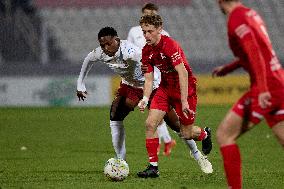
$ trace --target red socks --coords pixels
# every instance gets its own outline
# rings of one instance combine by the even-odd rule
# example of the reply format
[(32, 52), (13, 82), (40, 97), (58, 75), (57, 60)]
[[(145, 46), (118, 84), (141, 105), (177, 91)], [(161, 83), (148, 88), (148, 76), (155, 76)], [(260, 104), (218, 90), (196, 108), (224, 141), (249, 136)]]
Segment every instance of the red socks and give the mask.
[(157, 147), (158, 149), (159, 143), (159, 138), (155, 138), (151, 139), (146, 139), (146, 146), (148, 154), (150, 164), (152, 162), (158, 162)]
[(206, 130), (205, 132), (203, 128), (201, 128), (201, 132), (199, 136), (197, 137), (197, 141), (201, 141), (205, 139), (207, 136)]
[(220, 148), (223, 157), (224, 167), (225, 171), (228, 185), (230, 189), (241, 189), (242, 187), (241, 167), (241, 161), (240, 152), (238, 147), (237, 144), (230, 144), (232, 145), (227, 145)]

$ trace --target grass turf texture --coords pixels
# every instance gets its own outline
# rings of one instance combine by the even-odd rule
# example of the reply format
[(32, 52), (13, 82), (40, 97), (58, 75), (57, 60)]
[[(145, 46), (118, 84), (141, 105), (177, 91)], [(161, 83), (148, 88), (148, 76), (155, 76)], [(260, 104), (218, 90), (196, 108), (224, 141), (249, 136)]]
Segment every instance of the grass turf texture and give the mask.
[[(137, 177), (136, 173), (144, 169), (147, 164), (147, 158), (145, 145), (144, 122), (147, 114), (142, 114), (136, 110), (125, 119), (127, 154), (127, 159), (130, 169), (130, 175), (122, 182), (114, 182), (107, 180), (103, 173), (103, 168), (106, 160), (114, 156), (111, 140), (109, 124), (109, 107), (101, 108), (0, 108), (0, 189), (13, 188), (31, 189), (36, 188), (107, 188), (111, 189), (116, 188), (130, 189), (137, 188), (155, 188), (170, 189), (174, 188), (185, 189), (213, 189), (226, 188), (221, 157), (216, 143), (215, 136), (216, 128), (230, 106), (199, 106), (197, 116), (196, 124), (201, 126), (205, 125), (212, 128), (214, 147), (210, 155), (208, 156), (214, 167), (214, 173), (210, 175), (203, 174), (194, 160), (190, 158), (185, 144), (178, 138), (176, 134), (170, 131), (173, 138), (177, 139), (177, 146), (173, 149), (171, 157), (159, 156), (160, 179), (142, 179)], [(243, 162), (244, 188), (251, 188), (264, 189), (268, 188), (275, 189), (282, 188), (284, 184), (284, 157), (283, 150), (273, 136), (271, 131), (265, 124), (261, 124), (239, 139)], [(24, 145), (27, 149), (20, 150)], [(200, 141), (198, 145), (201, 150)]]

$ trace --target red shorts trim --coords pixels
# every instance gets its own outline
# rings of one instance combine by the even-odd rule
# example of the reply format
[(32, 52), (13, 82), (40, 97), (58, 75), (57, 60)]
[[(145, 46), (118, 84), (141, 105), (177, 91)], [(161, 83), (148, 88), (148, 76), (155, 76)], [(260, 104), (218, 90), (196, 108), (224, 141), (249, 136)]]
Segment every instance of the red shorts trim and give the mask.
[(284, 120), (284, 98), (283, 100), (284, 93), (280, 91), (277, 91), (271, 92), (272, 97), (271, 100), (272, 105), (270, 107), (263, 109), (259, 106), (258, 101), (258, 93), (257, 93), (253, 91), (249, 91), (243, 95), (234, 105), (231, 110), (236, 113), (244, 119), (248, 119), (251, 123), (258, 124), (264, 117), (270, 128), (271, 128), (279, 122)]
[(120, 86), (116, 94), (116, 96), (121, 96), (131, 99), (129, 100), (138, 101), (143, 98), (143, 89), (139, 88), (136, 88), (126, 84), (120, 83)]
[[(167, 90), (161, 87), (159, 87), (156, 92), (151, 102), (150, 109), (157, 109), (165, 112), (169, 112), (171, 108), (174, 108), (176, 112), (179, 117), (181, 124), (185, 125), (189, 125), (193, 124), (195, 120), (195, 116), (193, 115), (188, 115), (188, 118), (185, 117), (182, 111), (182, 107), (180, 99), (180, 92), (175, 90)], [(188, 100), (189, 108), (195, 112), (196, 110), (197, 101), (197, 97), (195, 93), (192, 96), (188, 97)]]

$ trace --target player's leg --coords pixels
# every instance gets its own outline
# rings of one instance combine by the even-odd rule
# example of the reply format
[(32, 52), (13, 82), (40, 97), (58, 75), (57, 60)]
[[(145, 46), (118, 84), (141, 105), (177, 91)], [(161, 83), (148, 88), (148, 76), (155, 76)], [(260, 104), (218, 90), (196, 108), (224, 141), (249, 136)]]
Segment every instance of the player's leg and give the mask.
[[(168, 156), (170, 155), (171, 151), (172, 148), (176, 145), (176, 141), (172, 139), (169, 133), (168, 129), (164, 120), (162, 120), (162, 122), (158, 125), (157, 129), (157, 133), (159, 138), (158, 155), (159, 154), (162, 141), (163, 143), (164, 141), (164, 150), (163, 155)], [(157, 89), (152, 92), (148, 105), (149, 108), (152, 100), (157, 90)]]
[(168, 95), (164, 89), (160, 87), (159, 87), (155, 93), (151, 101), (149, 113), (146, 122), (146, 146), (148, 154), (149, 165), (148, 168), (143, 171), (137, 173), (138, 176), (144, 178), (153, 177), (157, 177), (159, 176), (158, 165), (158, 160), (157, 149), (159, 145), (159, 140), (157, 136), (156, 131), (158, 125), (163, 119), (166, 113), (170, 111), (168, 100), (169, 102), (169, 98)]
[[(228, 185), (233, 189), (238, 188), (238, 189), (242, 188), (241, 164), (241, 157), (238, 145), (236, 143), (237, 138), (242, 134), (247, 131), (249, 130), (247, 129), (243, 130), (244, 124), (244, 119), (233, 111), (229, 111), (231, 112), (228, 112), (224, 119), (219, 126), (216, 133), (217, 141), (220, 147), (220, 149), (223, 159), (224, 167), (226, 175)], [(251, 122), (248, 122), (246, 126), (247, 128), (251, 128), (255, 125)]]
[(185, 143), (188, 148), (189, 148), (191, 156), (196, 160), (201, 169), (204, 173), (212, 173), (213, 171), (212, 165), (206, 156), (205, 156), (199, 151), (195, 141), (192, 139), (186, 139), (181, 136), (180, 131), (180, 124), (179, 119), (174, 109), (170, 109), (172, 110), (166, 114), (164, 118), (164, 119), (171, 129), (173, 129), (178, 135)]
[[(110, 111), (110, 124), (112, 139), (113, 146), (115, 151), (118, 158), (126, 159), (125, 135), (125, 131), (123, 123), (124, 118), (136, 107), (142, 94), (143, 94), (143, 91), (138, 89), (137, 91), (133, 88), (131, 88), (126, 85), (121, 85), (114, 100), (113, 100)], [(137, 93), (136, 93), (132, 91), (136, 91)]]
[[(175, 101), (173, 106), (179, 118), (181, 124), (180, 129), (180, 133), (183, 138), (187, 140), (193, 139), (196, 141), (202, 141), (202, 150), (205, 155), (209, 154), (212, 149), (211, 132), (210, 128), (206, 127), (204, 129), (194, 125), (195, 115), (191, 114), (190, 114), (186, 117), (184, 116), (181, 105), (180, 101)], [(192, 95), (192, 96), (188, 98), (188, 102), (189, 106), (190, 109), (195, 112), (196, 111), (197, 97), (196, 95)]]
[(148, 153), (148, 157), (149, 165), (146, 169), (142, 171), (137, 173), (138, 176), (144, 178), (153, 177), (151, 178), (157, 177), (159, 176), (158, 165), (158, 159), (157, 150), (159, 143), (159, 139), (157, 135), (156, 131), (158, 124), (162, 121), (164, 116), (167, 113), (163, 111), (155, 109), (150, 109), (149, 114), (146, 121), (146, 148)]

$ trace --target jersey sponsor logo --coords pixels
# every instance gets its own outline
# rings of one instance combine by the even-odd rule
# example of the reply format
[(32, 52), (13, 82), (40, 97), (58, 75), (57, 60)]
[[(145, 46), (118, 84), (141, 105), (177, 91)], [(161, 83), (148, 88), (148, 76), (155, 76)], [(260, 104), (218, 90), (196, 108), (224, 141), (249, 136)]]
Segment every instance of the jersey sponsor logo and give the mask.
[(172, 61), (175, 62), (180, 59), (181, 59), (181, 57), (179, 53), (180, 52), (178, 52), (174, 53), (171, 57)]
[(236, 33), (238, 37), (243, 38), (246, 34), (250, 33), (251, 30), (250, 29), (246, 24), (243, 24), (239, 26), (235, 29), (235, 33)]
[(152, 59), (153, 55), (153, 54), (154, 53), (150, 54), (149, 59)]

